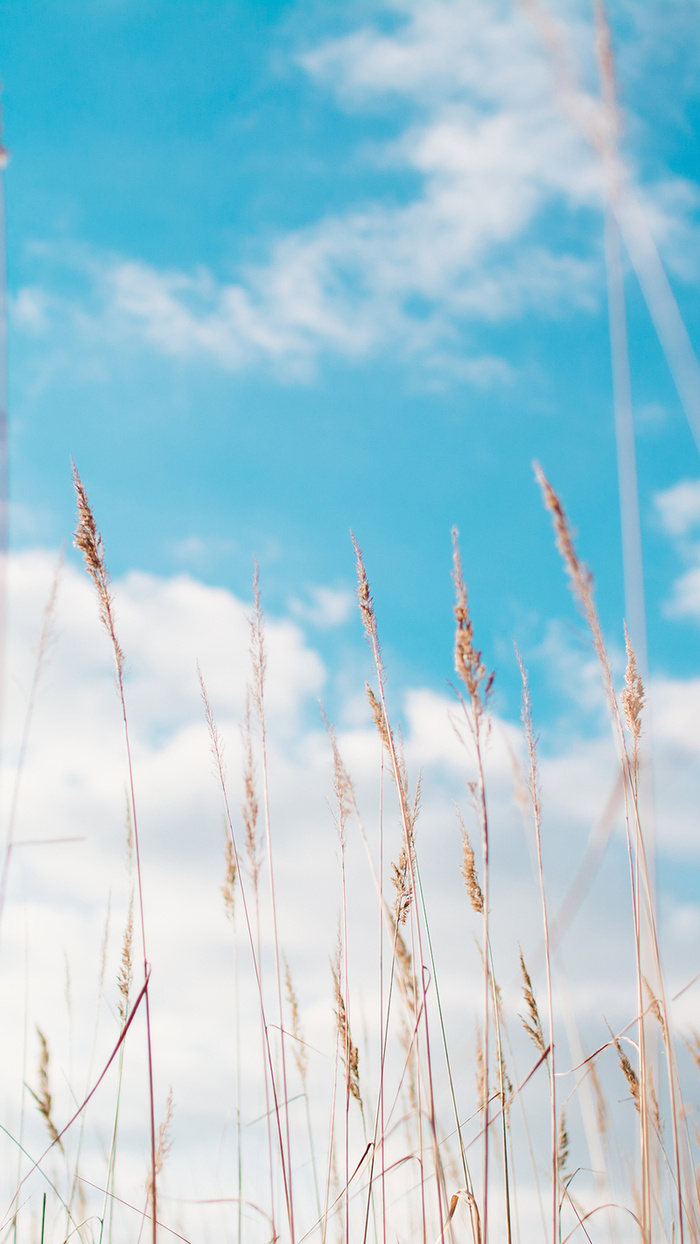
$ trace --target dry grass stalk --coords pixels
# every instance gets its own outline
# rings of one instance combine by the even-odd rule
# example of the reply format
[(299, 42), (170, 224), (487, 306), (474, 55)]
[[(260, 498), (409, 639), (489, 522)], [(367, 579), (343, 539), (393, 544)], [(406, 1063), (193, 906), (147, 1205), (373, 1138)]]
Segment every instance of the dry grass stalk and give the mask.
[(525, 964), (521, 949), (520, 954), (520, 964), (523, 981), (523, 993), (527, 1009), (528, 1019), (522, 1016), (520, 1018), (524, 1028), (540, 1053), (544, 1054), (547, 1047), (545, 1041), (539, 1012), (530, 977)]
[(375, 609), (361, 550), (352, 531), (351, 538), (355, 555), (358, 585), (357, 586), (357, 598), (363, 624), (367, 638), (373, 650), (379, 653), (379, 644)]
[[(174, 1106), (172, 1086), (168, 1093), (165, 1115), (159, 1126), (155, 1162), (155, 1172), (156, 1176), (161, 1173), (166, 1158), (172, 1146), (171, 1130)], [(152, 1188), (153, 1172), (149, 1171), (147, 1182), (148, 1196), (150, 1200), (152, 1196)]]
[(123, 937), (121, 958), (117, 981), (119, 995), (118, 1002), (118, 1010), (122, 1024), (126, 1023), (129, 1013), (130, 992), (133, 979), (133, 965), (134, 899), (133, 891), (130, 897), (127, 919)]
[(45, 1121), (52, 1143), (57, 1144), (61, 1151), (65, 1153), (59, 1133), (52, 1116), (52, 1096), (50, 1091), (49, 1076), (50, 1057), (47, 1041), (41, 1029), (37, 1026), (37, 1033), (40, 1045), (38, 1073), (38, 1091), (34, 1091), (31, 1087), (27, 1086), (37, 1105), (39, 1110)]
[(338, 746), (335, 730), (329, 721), (321, 705), (321, 713), (331, 747), (333, 762), (333, 788), (336, 799), (337, 815), (337, 827), (341, 844), (344, 844), (347, 821), (352, 814), (357, 812), (357, 807), (353, 785), (342, 760)]
[(291, 1015), (291, 1032), (294, 1039), (293, 1053), (295, 1061), (302, 1083), (306, 1085), (308, 1066), (308, 1056), (301, 1028), (300, 1016), (297, 996), (293, 984), (288, 962), (284, 957), (284, 968), (285, 988)]
[(126, 800), (125, 829), (126, 827), (125, 842), (126, 870), (129, 877), (133, 874), (135, 858), (135, 846), (133, 820), (130, 801), (127, 792)]
[(668, 1035), (666, 1023), (662, 1010), (660, 1002), (654, 994), (648, 981), (645, 975), (643, 981), (649, 1000), (649, 1005), (651, 1012), (661, 1029), (664, 1044), (668, 1045)]
[(225, 777), (224, 754), (224, 744), (217, 725), (201, 669), (197, 662), (197, 672), (205, 714), (205, 718), (208, 728), (211, 752), (215, 763), (216, 770), (222, 781)]
[[(415, 1060), (413, 1056), (415, 1041), (415, 1025), (410, 1024), (405, 1015), (402, 1014), (399, 1031), (399, 1038), (400, 1044), (405, 1054), (405, 1070), (406, 1096), (410, 1113), (415, 1117), (419, 1110), (418, 1089), (416, 1075)], [(410, 1135), (410, 1118), (406, 1118), (407, 1131)]]
[(560, 1111), (557, 1142), (557, 1164), (560, 1174), (564, 1171), (569, 1154), (569, 1138), (566, 1123), (566, 1118), (564, 1108)]
[(640, 1112), (641, 1108), (640, 1099), (640, 1090), (639, 1079), (628, 1058), (623, 1049), (619, 1039), (613, 1036), (613, 1041), (618, 1057), (619, 1065), (627, 1082), (630, 1093), (634, 1101), (636, 1110)]
[(476, 869), (474, 851), (460, 811), (455, 805), (462, 837), (463, 855), (461, 870), (473, 910), (478, 914), (483, 914), (484, 908), (484, 900)]
[(480, 652), (475, 646), (474, 641), (473, 623), (469, 614), (467, 592), (458, 544), (457, 528), (452, 529), (453, 552), (453, 572), (452, 576), (456, 594), (454, 613), (456, 624), (454, 651), (455, 668), (467, 690), (475, 720), (479, 721), (485, 712), (487, 701), (493, 686), (494, 672), (488, 673)]
[(488, 967), (490, 954), (489, 913), (490, 876), (489, 861), (489, 825), (483, 759), (483, 743), (488, 736), (489, 722), (486, 713), (488, 699), (493, 686), (494, 674), (487, 672), (481, 653), (475, 646), (472, 620), (469, 613), (467, 593), (459, 550), (457, 529), (453, 528), (452, 535), (453, 551), (453, 580), (456, 596), (454, 611), (456, 626), (454, 646), (455, 669), (467, 690), (468, 704), (462, 701), (473, 741), (476, 762), (477, 780), (469, 784), (481, 828), (483, 872), (483, 933), (482, 956), (484, 968), (483, 1000), (484, 1125), (483, 1130), (483, 1210), (481, 1219), (484, 1238), (488, 1240), (489, 1190), (489, 1149), (490, 1139), (488, 1085), (489, 1081), (489, 1052), (491, 975)]
[(253, 586), (254, 608), (250, 621), (251, 639), (250, 652), (252, 671), (252, 693), (256, 714), (261, 725), (264, 726), (264, 689), (267, 666), (267, 659), (264, 635), (264, 625), (259, 586), (259, 569), (257, 559), (254, 563)]
[(241, 809), (245, 830), (245, 844), (249, 867), (254, 886), (257, 887), (261, 863), (257, 831), (259, 807), (256, 791), (255, 770), (253, 754), (250, 698), (247, 696), (245, 718), (242, 734), (244, 757), (243, 773), (244, 781), (244, 800)]
[(389, 753), (391, 753), (390, 739), (381, 703), (377, 698), (368, 682), (365, 682), (365, 687), (375, 725), (384, 745)]
[(625, 623), (624, 630), (627, 659), (625, 678), (625, 686), (621, 694), (621, 699), (625, 721), (632, 740), (632, 768), (635, 797), (637, 788), (639, 765), (639, 746), (642, 721), (641, 716), (645, 698), (644, 688), (638, 668), (635, 654), (632, 647), (627, 628)]
[(549, 922), (546, 898), (542, 846), (542, 809), (537, 750), (537, 739), (534, 733), (528, 675), (516, 644), (515, 651), (521, 677), (521, 719), (525, 736), (528, 760), (528, 790), (533, 816), (544, 942), (549, 1046), (548, 1062), (551, 1112), (550, 1119), (551, 1137), (552, 1183), (551, 1223), (552, 1244), (556, 1244), (560, 1231), (559, 1189), (560, 1181), (559, 1154), (561, 1148), (559, 1135), (560, 1127), (557, 1116), (557, 1106), (555, 1056), (554, 1013)]
[(396, 923), (400, 925), (404, 924), (410, 909), (413, 895), (412, 888), (412, 871), (408, 853), (404, 844), (402, 844), (398, 862), (392, 862), (392, 883), (396, 891), (396, 896), (393, 908), (393, 913)]
[(508, 1073), (504, 1055), (501, 1047), (498, 1054), (498, 1062), (499, 1084), (498, 1090), (506, 1126), (510, 1125), (510, 1111), (513, 1094), (513, 1085)]
[(82, 552), (86, 569), (94, 583), (97, 593), (101, 620), (111, 639), (118, 676), (122, 677), (124, 664), (124, 654), (117, 637), (113, 609), (113, 602), (110, 590), (110, 578), (105, 564), (103, 540), (99, 532), (83, 485), (74, 462), (72, 466), (74, 487), (76, 496), (78, 521), (74, 536), (74, 545)]
[(484, 1055), (483, 1034), (478, 1019), (475, 1022), (475, 1069), (477, 1100), (478, 1108), (483, 1110), (488, 1096), (486, 1080), (486, 1072)]
[(335, 961), (331, 962), (336, 1010), (337, 1029), (339, 1041), (346, 1073), (346, 1092), (358, 1102), (361, 1110), (363, 1106), (360, 1088), (359, 1071), (359, 1056), (357, 1046), (353, 1044), (348, 1016), (341, 986), (341, 967), (340, 948), (338, 948)]
[(595, 650), (603, 671), (605, 688), (615, 717), (616, 704), (609, 661), (594, 600), (593, 587), (593, 577), (589, 569), (578, 557), (574, 544), (574, 534), (560, 499), (539, 465), (536, 461), (534, 468), (536, 479), (540, 487), (546, 507), (551, 512), (557, 545), (566, 569), (574, 598), (590, 630)]
[(226, 913), (232, 921), (235, 914), (235, 890), (238, 874), (238, 870), (235, 850), (231, 837), (226, 833), (224, 853), (225, 857), (225, 870), (222, 891)]

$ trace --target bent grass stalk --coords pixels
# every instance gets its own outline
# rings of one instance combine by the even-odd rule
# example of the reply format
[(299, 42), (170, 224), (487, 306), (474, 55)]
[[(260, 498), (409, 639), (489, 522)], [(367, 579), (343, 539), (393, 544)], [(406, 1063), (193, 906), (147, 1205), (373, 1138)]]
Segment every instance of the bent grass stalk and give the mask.
[(103, 541), (74, 461), (72, 467), (78, 519), (73, 542), (83, 555), (85, 567), (95, 587), (101, 621), (110, 639), (115, 666), (118, 693), (121, 709), (127, 765), (139, 907), (145, 1000), (149, 1093), (151, 1149), (151, 1171), (152, 1243), (157, 1244), (157, 1218), (156, 1139), (152, 1040), (148, 983), (150, 972), (147, 954), (143, 887), (134, 777), (124, 683), (124, 654), (117, 635), (109, 575), (105, 563)]
[(453, 558), (453, 581), (456, 597), (454, 612), (456, 627), (454, 645), (455, 669), (467, 692), (467, 700), (458, 692), (472, 739), (478, 780), (469, 786), (476, 806), (482, 842), (483, 884), (483, 933), (482, 954), (484, 969), (483, 1015), (483, 1034), (484, 1088), (482, 1104), (484, 1118), (483, 1137), (483, 1194), (481, 1220), (484, 1241), (488, 1242), (489, 1206), (489, 1139), (490, 1011), (490, 912), (489, 823), (483, 762), (483, 743), (489, 727), (486, 706), (493, 684), (493, 673), (488, 673), (479, 650), (475, 648), (473, 625), (469, 612), (466, 588), (459, 549), (457, 528), (452, 530)]

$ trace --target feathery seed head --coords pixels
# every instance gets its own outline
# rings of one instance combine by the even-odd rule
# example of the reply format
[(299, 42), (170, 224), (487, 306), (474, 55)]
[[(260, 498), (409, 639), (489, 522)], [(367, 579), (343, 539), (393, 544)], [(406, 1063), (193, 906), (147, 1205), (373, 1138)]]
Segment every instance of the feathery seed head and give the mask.
[(520, 1016), (524, 1028), (540, 1053), (545, 1054), (546, 1046), (539, 1012), (530, 977), (525, 964), (521, 949), (520, 954), (520, 964), (523, 981), (523, 992), (528, 1014), (528, 1018)]
[(484, 897), (480, 886), (476, 869), (474, 851), (460, 812), (457, 807), (457, 815), (461, 830), (463, 851), (463, 858), (461, 870), (473, 910), (478, 914), (483, 914), (484, 908)]
[(456, 624), (454, 651), (455, 669), (467, 689), (475, 719), (478, 723), (484, 711), (493, 685), (494, 673), (488, 673), (482, 659), (482, 654), (474, 645), (473, 626), (468, 607), (467, 590), (463, 575), (457, 528), (452, 529), (453, 554), (453, 571), (452, 576), (456, 594), (454, 613)]
[(82, 553), (86, 569), (93, 581), (97, 594), (101, 620), (111, 639), (118, 678), (123, 675), (124, 655), (116, 634), (109, 575), (105, 564), (103, 540), (97, 528), (85, 489), (74, 462), (72, 462), (73, 480), (77, 506), (77, 524), (74, 536), (74, 544)]
[(364, 628), (371, 646), (378, 651), (378, 639), (376, 617), (373, 600), (370, 589), (362, 552), (352, 530), (351, 537), (356, 560), (357, 584), (357, 597)]

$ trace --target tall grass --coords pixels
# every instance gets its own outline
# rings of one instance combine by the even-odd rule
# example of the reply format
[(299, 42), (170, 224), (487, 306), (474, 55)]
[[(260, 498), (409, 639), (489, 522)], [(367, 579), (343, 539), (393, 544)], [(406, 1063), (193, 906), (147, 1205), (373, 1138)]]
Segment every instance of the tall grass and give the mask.
[[(471, 809), (455, 815), (454, 834), (462, 852), (463, 918), (451, 932), (455, 957), (472, 937), (478, 941), (481, 984), (470, 979), (456, 998), (452, 966), (436, 953), (435, 918), (422, 875), (431, 850), (429, 830), (421, 830), (421, 778), (408, 772), (400, 729), (390, 716), (378, 618), (362, 553), (354, 539), (359, 613), (371, 656), (366, 705), (379, 747), (380, 815), (367, 820), (334, 728), (326, 721), (340, 876), (337, 944), (317, 947), (320, 965), (327, 964), (327, 1009), (334, 1014), (334, 1036), (325, 1052), (306, 1040), (307, 1025), (287, 956), (278, 890), (288, 884), (275, 870), (277, 828), (269, 789), (276, 779), (268, 751), (266, 629), (256, 573), (250, 627), (250, 684), (242, 737), (242, 807), (233, 805), (222, 740), (208, 689), (200, 673), (203, 708), (227, 830), (223, 875), (211, 893), (229, 915), (235, 949), (235, 976), (223, 985), (236, 991), (235, 1158), (225, 1193), (227, 1240), (249, 1241), (449, 1241), (610, 1240), (697, 1240), (700, 1234), (695, 1133), (678, 1066), (683, 1042), (700, 1067), (698, 1036), (677, 1031), (663, 966), (640, 800), (645, 692), (634, 649), (625, 630), (626, 672), (618, 687), (596, 609), (591, 573), (579, 557), (561, 500), (539, 467), (536, 474), (570, 585), (598, 664), (616, 750), (629, 874), (628, 919), (634, 950), (632, 1006), (617, 1032), (599, 1018), (595, 1048), (586, 1053), (556, 960), (560, 923), (548, 910), (547, 830), (533, 702), (520, 653), (524, 767), (515, 780), (528, 805), (541, 925), (541, 945), (524, 953), (509, 913), (493, 905), (492, 813), (488, 774), (494, 679), (479, 648), (456, 533), (453, 539), (455, 709), (464, 751), (465, 790)], [(52, 1090), (51, 1031), (39, 1031), (39, 1064), (28, 1089), (44, 1123), (47, 1141), (42, 1154), (26, 1152), (22, 1135), (12, 1137), (23, 1155), (17, 1185), (0, 1224), (0, 1239), (109, 1241), (205, 1238), (173, 1218), (157, 1192), (167, 1166), (173, 1094), (157, 1127), (151, 1009), (152, 970), (147, 954), (148, 894), (143, 881), (137, 804), (138, 776), (131, 754), (124, 662), (101, 538), (81, 480), (76, 472), (77, 536), (111, 649), (123, 728), (135, 894), (122, 939), (113, 1048), (66, 1122), (57, 1116)], [(116, 1191), (123, 1058), (142, 1012), (148, 1074), (143, 1116), (151, 1158), (126, 1207)], [(113, 1118), (100, 1187), (89, 1186), (81, 1165), (83, 1129), (95, 1095), (104, 1083), (113, 1093)], [(354, 943), (347, 851), (352, 840), (366, 853), (374, 919)], [(242, 1117), (241, 1081), (254, 1079), (260, 1073), (259, 1114), (265, 1125), (264, 1177), (255, 1171)], [(241, 1008), (254, 996), (260, 1043), (242, 1046)], [(498, 984), (513, 959), (520, 963), (521, 994)], [(627, 1144), (624, 1182), (614, 1176), (622, 1143)], [(476, 1023), (471, 1085), (464, 1058)], [(299, 922), (315, 938), (313, 911), (300, 911)], [(12, 841), (10, 834), (0, 894), (4, 898)], [(45, 1179), (39, 1222), (36, 1173)], [(134, 938), (141, 963), (134, 997)], [(331, 1075), (314, 1075), (330, 1056)]]

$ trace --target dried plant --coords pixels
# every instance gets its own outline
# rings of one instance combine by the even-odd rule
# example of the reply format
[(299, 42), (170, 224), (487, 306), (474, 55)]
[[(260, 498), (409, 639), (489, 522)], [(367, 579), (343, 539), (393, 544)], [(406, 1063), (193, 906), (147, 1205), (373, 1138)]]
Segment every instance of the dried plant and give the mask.
[(300, 1017), (297, 995), (294, 989), (288, 962), (285, 957), (284, 962), (285, 988), (291, 1015), (291, 1032), (294, 1039), (293, 1051), (295, 1061), (302, 1083), (306, 1084), (308, 1065), (308, 1056), (301, 1028)]
[(569, 1138), (566, 1123), (566, 1117), (564, 1108), (562, 1108), (559, 1118), (558, 1136), (557, 1143), (557, 1163), (559, 1174), (563, 1173), (565, 1169), (569, 1154)]
[(340, 949), (337, 950), (335, 961), (331, 961), (331, 965), (334, 989), (335, 1011), (339, 1043), (346, 1074), (346, 1093), (355, 1099), (362, 1110), (363, 1106), (360, 1088), (359, 1071), (359, 1055), (358, 1050), (352, 1039), (349, 1020), (341, 985), (341, 968)]
[(250, 650), (252, 677), (251, 689), (254, 707), (260, 726), (264, 729), (264, 691), (267, 668), (267, 658), (265, 642), (264, 623), (259, 584), (259, 566), (255, 560), (253, 579), (253, 612), (250, 618), (250, 631), (251, 635)]
[(613, 1036), (612, 1032), (613, 1039), (613, 1043), (617, 1053), (619, 1065), (622, 1072), (628, 1085), (629, 1091), (634, 1101), (636, 1110), (640, 1113), (640, 1088), (638, 1075), (633, 1068), (629, 1059), (623, 1049), (619, 1038)]
[(373, 719), (377, 730), (387, 751), (391, 754), (391, 748), (390, 733), (386, 723), (382, 706), (380, 702), (377, 698), (368, 682), (366, 682), (365, 687), (366, 693), (369, 701)]
[(124, 656), (116, 631), (109, 575), (105, 564), (103, 540), (99, 532), (83, 485), (74, 462), (72, 466), (74, 487), (76, 496), (78, 521), (74, 535), (74, 544), (82, 553), (86, 569), (95, 586), (98, 598), (100, 618), (108, 633), (111, 640), (118, 676), (123, 676)]
[(483, 1034), (478, 1019), (475, 1022), (475, 1061), (476, 1095), (477, 1103), (480, 1110), (484, 1109), (488, 1094), (483, 1042)]
[(210, 748), (217, 773), (223, 782), (225, 776), (224, 755), (224, 743), (216, 722), (205, 682), (199, 663), (197, 663), (197, 673), (205, 714), (205, 718), (209, 734)]
[(668, 1035), (666, 1023), (659, 1000), (654, 994), (645, 975), (642, 980), (649, 999), (649, 1007), (661, 1030), (664, 1044), (668, 1045)]
[[(167, 1097), (165, 1114), (158, 1128), (158, 1133), (155, 1163), (155, 1172), (156, 1176), (161, 1173), (166, 1158), (172, 1146), (171, 1130), (174, 1107), (173, 1091), (171, 1086)], [(153, 1174), (150, 1170), (147, 1179), (147, 1186), (148, 1198), (152, 1200), (152, 1184)]]
[(521, 1023), (540, 1053), (544, 1054), (547, 1049), (538, 1008), (532, 985), (531, 979), (525, 964), (522, 949), (519, 956), (521, 972), (523, 983), (523, 994), (527, 1009), (528, 1018), (521, 1016)]
[(118, 1003), (118, 1009), (121, 1022), (125, 1024), (129, 1014), (130, 994), (133, 977), (134, 896), (132, 891), (130, 898), (126, 925), (124, 932), (120, 965), (117, 981), (119, 994)]
[(367, 575), (361, 550), (352, 531), (351, 538), (356, 560), (357, 582), (357, 598), (361, 616), (366, 635), (371, 647), (379, 652), (379, 646), (376, 616), (373, 599), (371, 594)]
[(635, 654), (632, 647), (627, 628), (625, 623), (624, 630), (627, 659), (625, 678), (625, 686), (621, 694), (624, 718), (632, 740), (632, 766), (635, 794), (638, 779), (639, 765), (639, 746), (641, 734), (642, 712), (644, 705), (645, 695), (642, 680), (639, 673)]
[(235, 913), (235, 893), (238, 871), (235, 849), (231, 837), (227, 834), (225, 840), (224, 854), (225, 864), (224, 881), (222, 885), (222, 891), (226, 913), (233, 920)]
[(455, 669), (467, 691), (476, 723), (480, 721), (485, 711), (487, 702), (493, 686), (494, 674), (488, 672), (482, 658), (481, 651), (477, 649), (474, 643), (474, 629), (468, 606), (467, 589), (463, 574), (457, 529), (453, 528), (452, 534), (453, 550), (453, 580), (456, 596), (454, 611), (456, 626), (454, 650)]
[(40, 1046), (38, 1072), (38, 1087), (36, 1091), (29, 1086), (27, 1086), (36, 1103), (39, 1110), (45, 1121), (52, 1143), (57, 1144), (60, 1150), (64, 1152), (61, 1138), (52, 1116), (52, 1108), (53, 1104), (49, 1081), (50, 1056), (47, 1041), (41, 1029), (37, 1026), (36, 1030)]
[(461, 870), (473, 910), (478, 914), (483, 914), (484, 908), (484, 900), (476, 869), (474, 851), (460, 811), (456, 808), (457, 815), (462, 836), (463, 858)]
[(412, 871), (408, 851), (403, 843), (397, 862), (392, 863), (392, 883), (396, 892), (396, 896), (393, 909), (394, 918), (399, 925), (404, 924), (411, 907), (412, 895)]
[(242, 731), (244, 765), (243, 769), (244, 787), (244, 801), (241, 808), (245, 831), (245, 843), (248, 865), (253, 883), (257, 887), (261, 864), (260, 849), (257, 830), (259, 807), (256, 790), (255, 769), (253, 754), (250, 697), (247, 697), (244, 724)]

